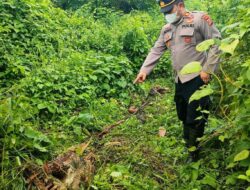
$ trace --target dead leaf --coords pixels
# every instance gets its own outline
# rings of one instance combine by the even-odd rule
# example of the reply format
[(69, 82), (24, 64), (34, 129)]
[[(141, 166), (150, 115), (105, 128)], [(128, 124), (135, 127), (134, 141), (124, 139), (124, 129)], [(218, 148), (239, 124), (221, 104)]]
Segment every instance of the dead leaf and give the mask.
[(164, 137), (166, 134), (166, 129), (164, 127), (160, 127), (159, 130), (159, 135), (160, 137)]
[(107, 142), (107, 144), (106, 142), (104, 146), (121, 146), (122, 145), (121, 142)]
[(137, 112), (138, 112), (138, 108), (134, 107), (136, 106), (131, 106), (128, 110), (129, 113), (133, 114)]

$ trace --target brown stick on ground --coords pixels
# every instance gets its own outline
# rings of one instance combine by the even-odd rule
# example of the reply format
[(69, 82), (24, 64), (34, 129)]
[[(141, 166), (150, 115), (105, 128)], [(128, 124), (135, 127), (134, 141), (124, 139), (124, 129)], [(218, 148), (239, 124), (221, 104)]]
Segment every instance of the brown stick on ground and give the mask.
[(120, 125), (125, 122), (128, 118), (121, 120), (116, 123), (105, 128), (102, 132), (98, 134), (98, 138), (101, 138), (108, 133), (114, 128)]
[(160, 94), (161, 95), (170, 92), (170, 89), (168, 88), (163, 88), (159, 86), (157, 86), (152, 88), (151, 88), (147, 97), (146, 98), (145, 102), (143, 102), (141, 106), (131, 115), (130, 116), (126, 116), (125, 118), (117, 122), (116, 123), (109, 126), (105, 127), (103, 131), (97, 135), (99, 137), (97, 138), (102, 138), (111, 131), (111, 130), (120, 125), (126, 121), (134, 115), (135, 115), (141, 112), (150, 102), (149, 97), (155, 96)]

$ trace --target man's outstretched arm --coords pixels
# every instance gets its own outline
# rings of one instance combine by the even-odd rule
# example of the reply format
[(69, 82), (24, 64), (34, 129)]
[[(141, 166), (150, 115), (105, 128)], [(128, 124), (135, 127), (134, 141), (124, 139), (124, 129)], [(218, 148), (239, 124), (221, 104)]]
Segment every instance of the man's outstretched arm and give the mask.
[(151, 48), (151, 49), (140, 70), (140, 71), (135, 80), (134, 83), (141, 83), (145, 81), (147, 75), (151, 74), (150, 73), (156, 65), (158, 61), (159, 60), (166, 49), (166, 46), (164, 42), (164, 26), (163, 29), (161, 31), (160, 35), (153, 48)]

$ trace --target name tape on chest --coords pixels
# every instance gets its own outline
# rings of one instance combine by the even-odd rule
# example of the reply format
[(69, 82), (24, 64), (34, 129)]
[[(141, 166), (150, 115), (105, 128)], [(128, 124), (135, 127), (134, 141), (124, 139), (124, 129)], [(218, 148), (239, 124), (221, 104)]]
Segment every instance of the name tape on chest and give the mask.
[(182, 28), (190, 28), (188, 27), (194, 28), (194, 24), (192, 23), (187, 23), (189, 24), (184, 24), (183, 23)]

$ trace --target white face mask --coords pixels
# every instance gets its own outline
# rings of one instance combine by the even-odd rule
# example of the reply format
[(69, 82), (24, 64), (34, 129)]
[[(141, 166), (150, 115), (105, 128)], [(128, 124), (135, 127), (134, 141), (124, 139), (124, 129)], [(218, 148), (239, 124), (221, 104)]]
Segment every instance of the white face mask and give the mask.
[(178, 19), (177, 12), (170, 14), (166, 14), (165, 17), (166, 21), (171, 24), (172, 23), (176, 22)]
[(177, 14), (178, 10), (175, 11), (177, 12), (170, 14), (166, 14), (165, 17), (166, 21), (171, 24), (177, 22), (180, 18), (182, 16), (177, 16)]

